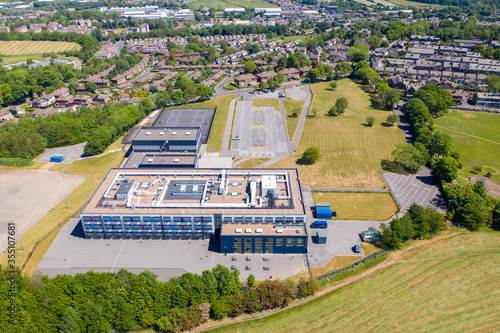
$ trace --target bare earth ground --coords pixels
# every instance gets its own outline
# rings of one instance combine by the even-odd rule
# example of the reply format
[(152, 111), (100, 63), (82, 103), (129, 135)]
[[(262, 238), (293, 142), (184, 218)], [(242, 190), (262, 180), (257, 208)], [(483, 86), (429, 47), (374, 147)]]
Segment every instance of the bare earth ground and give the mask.
[(32, 227), (39, 220), (60, 202), (64, 200), (63, 192), (59, 184), (63, 183), (64, 190), (67, 196), (86, 179), (84, 176), (71, 175), (45, 170), (32, 170), (8, 168), (0, 168), (0, 250), (3, 252), (7, 247), (7, 223), (17, 221), (18, 231), (22, 235)]

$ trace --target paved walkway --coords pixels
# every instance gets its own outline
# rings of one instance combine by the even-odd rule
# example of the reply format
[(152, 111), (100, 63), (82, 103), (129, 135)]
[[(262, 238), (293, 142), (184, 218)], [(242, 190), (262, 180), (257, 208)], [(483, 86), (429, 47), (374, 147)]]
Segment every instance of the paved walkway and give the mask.
[(237, 97), (230, 102), (227, 120), (224, 135), (222, 148), (221, 152), (221, 156), (229, 156), (230, 154), (229, 150), (228, 149), (230, 141), (231, 133), (231, 129), (234, 117), (235, 112), (235, 108), (236, 102), (241, 97)]
[(414, 143), (415, 139), (412, 127), (408, 118), (402, 111), (396, 109), (392, 111), (399, 116), (399, 127), (401, 130), (404, 136), (407, 143)]
[(300, 138), (303, 127), (305, 122), (312, 99), (308, 85), (306, 85), (306, 97), (304, 106), (297, 128), (295, 132), (294, 137), (290, 145), (289, 146), (289, 153), (295, 152), (297, 148)]

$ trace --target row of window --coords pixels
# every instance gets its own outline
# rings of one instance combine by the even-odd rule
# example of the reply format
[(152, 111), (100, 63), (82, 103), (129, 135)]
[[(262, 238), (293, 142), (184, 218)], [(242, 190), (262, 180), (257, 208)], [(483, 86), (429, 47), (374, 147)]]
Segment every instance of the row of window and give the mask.
[(82, 221), (85, 222), (149, 222), (157, 222), (169, 223), (173, 222), (188, 223), (195, 222), (208, 223), (212, 222), (212, 217), (208, 216), (204, 216), (192, 217), (188, 216), (176, 217), (172, 217), (150, 216), (146, 217), (134, 216), (101, 216), (82, 216)]
[(86, 238), (126, 238), (145, 239), (149, 238), (158, 239), (191, 238), (196, 238), (209, 237), (209, 234), (199, 233), (160, 233), (146, 232), (142, 233), (134, 232), (116, 232), (112, 233), (94, 232), (90, 232), (86, 233)]
[(85, 230), (118, 230), (155, 230), (159, 231), (166, 230), (184, 230), (188, 231), (193, 230), (198, 230), (211, 231), (213, 226), (209, 225), (170, 225), (166, 226), (160, 225), (124, 225), (123, 227), (120, 225), (104, 225), (97, 224), (85, 223), (83, 225)]
[[(129, 222), (162, 223), (189, 223), (194, 222), (208, 223), (212, 222), (212, 217), (208, 216), (199, 216), (195, 217), (187, 216), (176, 217), (154, 216), (147, 216), (142, 217), (138, 216), (102, 216), (82, 216), (82, 222)], [(234, 217), (228, 216), (223, 217), (223, 223), (304, 223), (304, 217), (296, 217), (290, 216), (286, 217), (282, 216), (275, 217), (271, 216), (236, 216)]]

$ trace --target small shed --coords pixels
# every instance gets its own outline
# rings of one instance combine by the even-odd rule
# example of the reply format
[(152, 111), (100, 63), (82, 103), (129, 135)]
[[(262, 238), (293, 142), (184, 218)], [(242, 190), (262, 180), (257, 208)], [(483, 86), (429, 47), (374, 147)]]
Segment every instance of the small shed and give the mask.
[(326, 232), (323, 230), (318, 230), (317, 233), (317, 243), (320, 244), (326, 244), (327, 239)]
[(321, 219), (327, 219), (332, 218), (332, 216), (333, 214), (331, 209), (330, 204), (326, 203), (315, 203), (316, 218)]

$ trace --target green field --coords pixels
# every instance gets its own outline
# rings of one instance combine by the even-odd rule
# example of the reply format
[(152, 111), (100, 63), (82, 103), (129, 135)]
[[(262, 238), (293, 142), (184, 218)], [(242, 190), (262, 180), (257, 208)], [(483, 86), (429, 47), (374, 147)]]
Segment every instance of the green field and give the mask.
[(394, 7), (394, 3), (384, 0), (353, 0), (355, 1), (364, 4), (364, 5), (373, 7), (379, 5), (390, 7)]
[(397, 211), (397, 206), (392, 197), (389, 193), (357, 193), (341, 192), (312, 192), (314, 202), (325, 202), (330, 203), (332, 210), (338, 215), (332, 218), (338, 220), (366, 220), (385, 221), (394, 216)]
[(220, 152), (222, 149), (225, 128), (228, 116), (230, 101), (238, 97), (236, 96), (238, 95), (233, 94), (229, 95), (223, 95), (212, 98), (210, 100), (198, 103), (185, 104), (183, 105), (172, 107), (177, 109), (181, 108), (213, 108), (217, 107), (216, 113), (214, 117), (209, 137), (207, 144), (207, 149), (213, 149), (217, 152)]
[[(317, 109), (317, 115), (306, 119), (298, 147), (297, 152), (272, 165), (272, 167), (287, 167), (298, 168), (301, 178), (302, 185), (317, 187), (358, 188), (384, 188), (384, 183), (379, 174), (382, 170), (381, 162), (386, 159), (391, 159), (391, 153), (397, 144), (405, 142), (399, 127), (386, 127), (382, 125), (390, 112), (373, 109), (370, 105), (370, 98), (375, 98), (375, 94), (367, 90), (367, 87), (358, 85), (349, 79), (338, 81), (338, 88), (334, 91), (329, 90), (329, 82), (312, 84), (313, 99), (311, 109)], [(315, 146), (319, 148), (321, 155), (320, 160), (312, 165), (301, 165), (297, 163), (305, 149), (311, 146)], [(345, 113), (337, 117), (332, 117), (325, 114), (334, 103), (342, 95), (350, 101)], [(367, 115), (373, 115), (376, 119), (374, 127), (369, 127), (365, 125)]]
[(220, 10), (224, 10), (226, 8), (234, 8), (241, 7), (249, 9), (258, 8), (276, 8), (277, 6), (262, 0), (224, 0), (218, 1), (220, 0), (215, 1), (211, 0), (194, 0), (189, 3), (189, 7), (195, 10), (197, 10), (204, 7), (213, 8)]
[(0, 54), (3, 56), (17, 56), (40, 55), (44, 53), (58, 52), (72, 50), (76, 50), (80, 49), (80, 45), (76, 43), (65, 42), (47, 41), (0, 41)]
[(413, 1), (403, 0), (388, 0), (388, 1), (397, 5), (412, 7), (425, 7), (438, 8), (445, 7), (440, 5), (435, 4), (431, 4)]
[[(297, 100), (283, 99), (282, 102), (284, 112), (288, 131), (289, 140), (292, 141), (300, 119), (304, 107), (305, 101), (303, 100)], [(294, 110), (299, 110), (297, 117), (292, 117)]]
[(215, 332), (425, 332), (498, 332), (500, 314), (500, 232), (482, 233), (478, 232), (473, 234), (458, 234), (438, 240), (421, 242), (421, 246), (396, 253), (380, 265), (380, 270), (374, 273), (309, 302), (277, 313), (261, 319), (246, 321), (216, 329)]
[(464, 164), (464, 168), (459, 170), (459, 175), (465, 177), (472, 176), (474, 167), (482, 167), (483, 171), (479, 174), (483, 176), (490, 171), (493, 175), (493, 180), (500, 182), (500, 115), (484, 113), (456, 111), (440, 118), (434, 119), (435, 127), (439, 130), (445, 131), (452, 137), (455, 148), (460, 155), (460, 159)]
[(262, 164), (270, 160), (269, 158), (251, 158), (249, 159), (244, 161), (236, 165), (235, 167), (240, 168), (253, 168), (257, 167)]
[(274, 111), (280, 111), (280, 105), (278, 99), (268, 99), (258, 98), (254, 98), (252, 102), (252, 105), (256, 107), (272, 107), (276, 110)]

